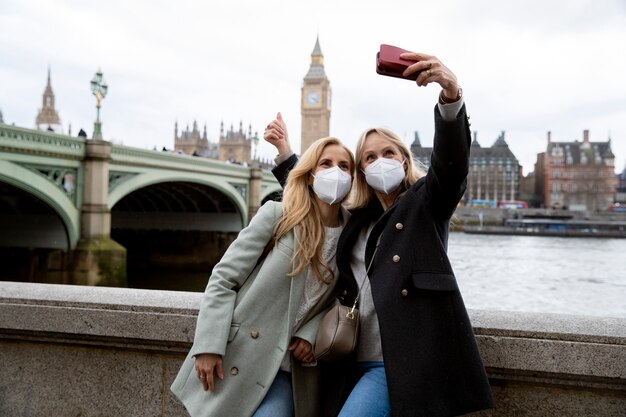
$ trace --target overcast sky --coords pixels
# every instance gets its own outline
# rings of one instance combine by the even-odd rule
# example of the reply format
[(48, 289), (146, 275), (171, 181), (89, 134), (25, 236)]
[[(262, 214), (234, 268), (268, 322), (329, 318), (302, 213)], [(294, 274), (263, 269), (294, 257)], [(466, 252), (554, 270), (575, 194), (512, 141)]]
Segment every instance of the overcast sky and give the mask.
[[(626, 0), (569, 0), (508, 2), (499, 0), (449, 1), (407, 1), (333, 0), (303, 1), (77, 0), (0, 0), (0, 106), (5, 122), (33, 128), (50, 67), (57, 108), (65, 129), (71, 123), (74, 136), (83, 127), (91, 137), (96, 104), (88, 83), (99, 67), (110, 89), (101, 109), (104, 139), (141, 148), (173, 148), (175, 120), (182, 128), (196, 120), (201, 128), (206, 124), (210, 141), (218, 141), (220, 122), (238, 127), (240, 121), (260, 134), (278, 110), (283, 112), (296, 152), (300, 141), (300, 89), (318, 33), (332, 90), (331, 135), (339, 137), (353, 148), (359, 134), (369, 126), (388, 126), (411, 143), (416, 129), (424, 146), (432, 146), (433, 108), (440, 89), (435, 84), (421, 89), (409, 81), (379, 76), (374, 71), (375, 53), (382, 42), (437, 56), (459, 76), (473, 127), (482, 146), (491, 146), (501, 131), (506, 131), (506, 140), (528, 174), (538, 154), (546, 149), (546, 133), (551, 130), (553, 141), (582, 140), (582, 131), (589, 128), (592, 141), (606, 141), (610, 135), (618, 173), (626, 166)], [(261, 156), (274, 157), (274, 151), (266, 143), (260, 147)]]

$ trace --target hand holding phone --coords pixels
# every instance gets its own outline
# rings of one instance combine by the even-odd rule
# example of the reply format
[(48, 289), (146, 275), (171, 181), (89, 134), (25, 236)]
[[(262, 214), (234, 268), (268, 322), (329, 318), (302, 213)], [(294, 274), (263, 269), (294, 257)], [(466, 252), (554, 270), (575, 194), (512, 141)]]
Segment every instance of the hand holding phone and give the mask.
[(385, 44), (381, 44), (379, 52), (377, 53), (376, 62), (376, 72), (382, 75), (406, 79), (414, 81), (416, 80), (421, 71), (415, 72), (407, 76), (402, 75), (405, 69), (417, 62), (417, 61), (408, 60), (400, 58), (400, 54), (412, 51), (410, 51), (390, 45)]

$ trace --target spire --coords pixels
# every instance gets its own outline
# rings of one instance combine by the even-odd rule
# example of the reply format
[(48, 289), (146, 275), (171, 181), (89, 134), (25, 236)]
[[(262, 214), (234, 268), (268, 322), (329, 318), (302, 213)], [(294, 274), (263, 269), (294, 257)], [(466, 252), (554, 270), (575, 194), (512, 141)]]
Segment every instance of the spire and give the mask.
[(58, 132), (62, 131), (60, 118), (55, 108), (55, 98), (51, 84), (51, 72), (50, 67), (48, 67), (47, 78), (47, 82), (42, 99), (42, 108), (40, 109), (36, 118), (36, 127), (41, 130), (50, 130)]
[(176, 119), (175, 124), (175, 140), (178, 139), (178, 124)]
[(2, 110), (0, 108), (0, 123), (4, 123)]
[(305, 77), (305, 79), (327, 79), (325, 72), (324, 67), (324, 57), (320, 47), (319, 38), (319, 34), (316, 39), (315, 46), (311, 54), (311, 64), (308, 72)]
[(476, 147), (480, 148), (481, 147), (477, 139), (477, 131), (474, 131), (473, 134), (473, 139), (471, 145), (471, 147)]
[(322, 53), (319, 41), (319, 35), (317, 35), (316, 40), (316, 42), (313, 50), (311, 54), (312, 61), (313, 63), (316, 59), (320, 59), (322, 60), (318, 63), (323, 65), (323, 53)]
[(207, 133), (207, 126), (205, 122), (203, 130), (203, 138), (204, 140), (208, 140)]
[(421, 147), (421, 144), (419, 136), (418, 131), (414, 131), (414, 140), (412, 144), (411, 143), (411, 148), (414, 148)]
[(504, 146), (508, 147), (508, 145), (505, 140), (505, 131), (501, 131), (500, 135), (499, 136), (495, 142), (493, 146)]

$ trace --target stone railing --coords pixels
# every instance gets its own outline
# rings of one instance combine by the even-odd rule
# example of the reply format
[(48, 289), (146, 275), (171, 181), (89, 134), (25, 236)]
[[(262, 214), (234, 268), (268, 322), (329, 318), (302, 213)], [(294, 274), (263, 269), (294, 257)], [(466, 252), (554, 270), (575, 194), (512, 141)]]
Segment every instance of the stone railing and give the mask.
[[(169, 387), (192, 341), (201, 293), (193, 293), (4, 282), (0, 284), (0, 416), (186, 416), (185, 410), (169, 392)], [(484, 311), (469, 311), (497, 402), (497, 409), (477, 413), (482, 416), (623, 416), (626, 409), (626, 319)]]

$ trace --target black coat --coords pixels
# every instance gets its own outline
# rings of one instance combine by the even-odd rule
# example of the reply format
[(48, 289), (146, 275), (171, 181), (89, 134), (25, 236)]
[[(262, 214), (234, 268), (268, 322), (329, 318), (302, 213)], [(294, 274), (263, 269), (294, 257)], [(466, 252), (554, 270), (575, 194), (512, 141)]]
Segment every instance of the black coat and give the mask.
[[(435, 135), (430, 169), (426, 176), (411, 186), (397, 203), (385, 212), (376, 198), (366, 207), (354, 211), (338, 242), (337, 261), (340, 274), (336, 289), (342, 303), (351, 305), (359, 290), (350, 267), (350, 257), (355, 242), (362, 228), (379, 218), (367, 242), (365, 261), (368, 265), (380, 235), (380, 244), (369, 273), (372, 295), (379, 323), (385, 369), (393, 416), (454, 416), (493, 407), (493, 398), (471, 325), (446, 252), (450, 219), (465, 190), (471, 137), (464, 106), (455, 121), (445, 122), (435, 108)], [(336, 395), (334, 404), (339, 405), (351, 388), (351, 381), (345, 379), (350, 373), (350, 363), (336, 364), (325, 370), (329, 378), (329, 396)], [(294, 163), (293, 159), (280, 165), (274, 172), (277, 178)], [(331, 406), (331, 416), (337, 410)]]

